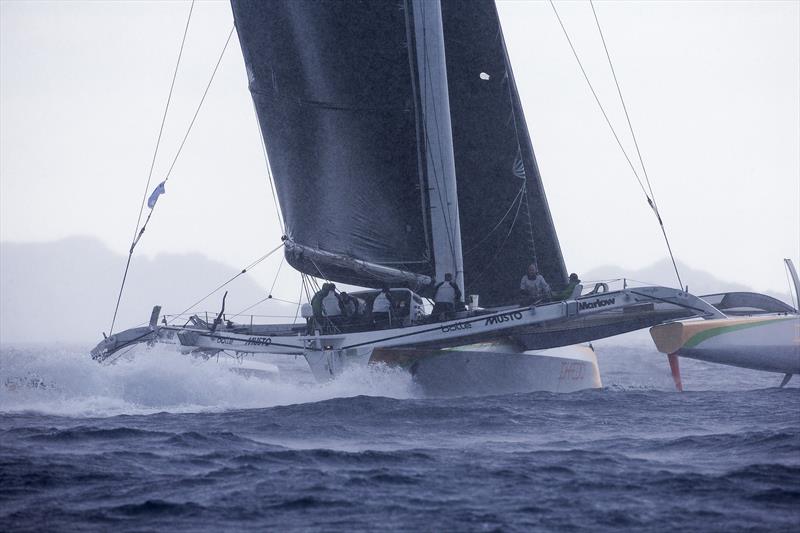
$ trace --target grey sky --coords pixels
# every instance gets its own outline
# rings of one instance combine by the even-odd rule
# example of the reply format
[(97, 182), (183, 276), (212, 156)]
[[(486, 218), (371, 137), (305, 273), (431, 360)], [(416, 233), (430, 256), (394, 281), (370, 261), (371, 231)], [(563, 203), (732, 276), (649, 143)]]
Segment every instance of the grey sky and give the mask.
[[(782, 257), (800, 257), (800, 2), (597, 2), (596, 7), (675, 252), (682, 261), (726, 279), (762, 289), (785, 289)], [(16, 241), (49, 240), (77, 234), (95, 236), (122, 254), (129, 247), (189, 2), (24, 2), (0, 1), (0, 239)], [(657, 224), (585, 84), (548, 2), (499, 2), (499, 10), (529, 126), (568, 268), (580, 272), (608, 263), (634, 268), (660, 260), (666, 253)], [(235, 266), (244, 265), (279, 243), (280, 235), (265, 175), (264, 162), (238, 42), (234, 36), (206, 102), (137, 253), (198, 251)], [(164, 177), (233, 21), (227, 2), (197, 2), (152, 187)], [(556, 5), (627, 149), (633, 150), (588, 2), (560, 2)], [(270, 285), (278, 259), (255, 276)], [(286, 268), (280, 282), (295, 299), (296, 286)]]

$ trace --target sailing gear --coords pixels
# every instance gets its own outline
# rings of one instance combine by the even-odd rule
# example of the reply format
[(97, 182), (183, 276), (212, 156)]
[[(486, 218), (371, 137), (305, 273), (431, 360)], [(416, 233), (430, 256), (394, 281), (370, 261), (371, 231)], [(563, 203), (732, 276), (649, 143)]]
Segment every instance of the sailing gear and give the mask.
[(377, 295), (373, 301), (372, 310), (373, 313), (387, 313), (391, 311), (392, 302), (390, 298), (390, 293), (387, 293), (387, 291), (383, 291)]
[(564, 300), (573, 299), (580, 296), (583, 287), (580, 282), (580, 280), (576, 274), (572, 273), (569, 278), (569, 282), (563, 290), (554, 295), (554, 300)]
[(435, 286), (434, 301), (434, 306), (432, 310), (432, 315), (438, 320), (445, 320), (448, 314), (454, 312), (457, 304), (461, 302), (461, 293), (459, 288), (455, 283), (451, 281), (449, 274), (445, 281), (441, 282)]
[(435, 290), (434, 303), (449, 303), (454, 305), (457, 302), (461, 300), (461, 293), (459, 288), (453, 281), (445, 281), (436, 285)]
[(322, 300), (322, 307), (324, 315), (329, 318), (334, 317), (341, 316), (343, 311), (342, 303), (339, 297), (333, 289), (328, 292), (328, 293)]
[(358, 311), (358, 303), (357, 299), (350, 295), (344, 292), (340, 294), (341, 305), (344, 315), (349, 318), (357, 316)]
[(322, 301), (328, 294), (335, 285), (328, 283), (324, 283), (319, 291), (316, 292), (312, 298), (311, 303), (314, 317), (318, 318), (322, 318), (323, 314), (323, 310)]
[(527, 301), (525, 305), (529, 305), (538, 301), (551, 298), (551, 289), (541, 274), (537, 274), (533, 277), (527, 274), (521, 278), (520, 289)]

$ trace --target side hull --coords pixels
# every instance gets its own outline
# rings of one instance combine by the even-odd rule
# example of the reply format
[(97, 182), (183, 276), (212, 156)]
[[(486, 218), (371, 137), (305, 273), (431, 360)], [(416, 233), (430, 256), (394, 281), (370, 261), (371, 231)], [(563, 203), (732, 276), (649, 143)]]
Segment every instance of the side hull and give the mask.
[(660, 352), (706, 361), (751, 369), (792, 374), (800, 373), (800, 316), (752, 317), (694, 322), (679, 322), (652, 327), (651, 334)]

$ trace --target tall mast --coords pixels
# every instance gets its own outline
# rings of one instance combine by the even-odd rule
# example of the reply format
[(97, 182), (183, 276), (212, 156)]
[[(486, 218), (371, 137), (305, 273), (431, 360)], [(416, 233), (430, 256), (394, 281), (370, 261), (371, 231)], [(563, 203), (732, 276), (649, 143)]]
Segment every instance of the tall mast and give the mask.
[(455, 281), (464, 295), (463, 262), (450, 110), (442, 20), (440, 0), (411, 0), (416, 50), (420, 100), (424, 134), (422, 140), (424, 144), (432, 240), (437, 281), (442, 281), (445, 273), (452, 273)]

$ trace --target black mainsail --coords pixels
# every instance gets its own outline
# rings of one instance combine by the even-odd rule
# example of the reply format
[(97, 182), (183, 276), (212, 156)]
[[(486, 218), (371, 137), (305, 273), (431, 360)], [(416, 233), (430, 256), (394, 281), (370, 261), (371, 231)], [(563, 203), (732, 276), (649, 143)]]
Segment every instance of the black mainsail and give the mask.
[[(275, 182), (289, 241), (287, 260), (301, 272), (355, 285), (376, 286), (383, 282), (419, 287), (433, 278), (435, 260), (431, 221), (437, 214), (431, 208), (427, 190), (435, 184), (426, 157), (426, 115), (431, 108), (420, 104), (420, 62), (417, 44), (425, 28), (415, 28), (414, 0), (267, 1), (232, 0), (234, 17), (248, 73), (249, 82)], [(555, 286), (566, 281), (565, 269), (519, 100), (493, 0), (442, 0), (441, 7), (453, 148), (464, 259), (464, 278), (468, 294), (479, 294), (484, 307), (512, 303), (517, 297), (519, 279), (530, 262), (536, 261), (545, 277)]]
[(287, 253), (287, 258), (296, 269), (317, 276), (368, 287), (384, 281), (377, 274), (339, 266), (334, 257), (348, 257), (409, 272), (433, 275), (426, 222), (425, 190), (418, 154), (415, 84), (409, 62), (406, 13), (396, 1), (232, 1), (235, 22), (247, 68), (250, 86), (267, 150), (289, 239), (306, 253)]

